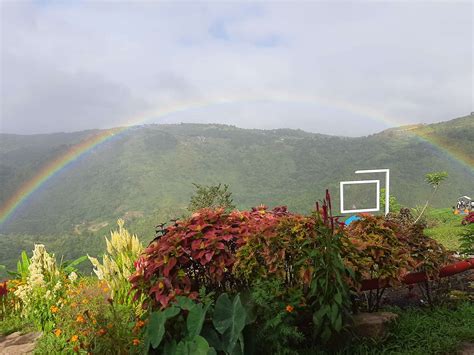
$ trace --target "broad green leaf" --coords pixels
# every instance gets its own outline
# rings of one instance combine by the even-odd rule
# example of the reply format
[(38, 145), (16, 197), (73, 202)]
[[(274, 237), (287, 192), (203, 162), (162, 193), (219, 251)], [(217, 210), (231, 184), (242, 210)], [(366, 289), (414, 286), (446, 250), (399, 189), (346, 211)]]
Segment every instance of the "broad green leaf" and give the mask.
[(175, 340), (174, 339), (170, 342), (166, 342), (163, 351), (163, 355), (174, 355), (176, 354), (177, 344)]
[(153, 312), (150, 316), (149, 323), (147, 329), (147, 334), (151, 344), (152, 348), (157, 348), (160, 344), (162, 340), (163, 336), (165, 332), (165, 326), (166, 318), (163, 312), (157, 311), (159, 312)]
[(217, 299), (214, 313), (213, 322), (214, 326), (218, 332), (224, 336), (223, 339), (225, 343), (226, 352), (231, 353), (235, 347), (240, 335), (246, 324), (246, 312), (240, 300), (240, 295), (235, 295), (233, 302), (231, 302), (228, 295), (224, 293)]
[(185, 310), (189, 310), (195, 306), (196, 304), (196, 303), (187, 297), (181, 296), (177, 296), (176, 299), (178, 306)]
[(196, 304), (189, 312), (187, 319), (187, 323), (188, 337), (193, 338), (201, 333), (202, 328), (205, 318), (208, 309), (210, 305), (208, 304), (203, 308), (201, 304)]
[(173, 317), (180, 313), (180, 308), (173, 306), (171, 306), (163, 311), (165, 318), (168, 319)]
[(217, 332), (210, 326), (205, 326), (201, 333), (201, 334), (207, 341), (211, 347), (218, 351), (222, 351), (225, 349), (224, 348)]
[(175, 354), (178, 355), (208, 355), (210, 349), (209, 345), (206, 340), (202, 336), (197, 336), (190, 340), (184, 340), (178, 343)]

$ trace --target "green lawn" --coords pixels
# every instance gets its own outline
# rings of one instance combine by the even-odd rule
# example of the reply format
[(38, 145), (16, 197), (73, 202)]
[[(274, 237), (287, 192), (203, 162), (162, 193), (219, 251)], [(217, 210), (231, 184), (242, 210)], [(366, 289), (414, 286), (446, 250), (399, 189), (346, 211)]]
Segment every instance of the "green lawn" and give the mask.
[(438, 241), (450, 250), (456, 250), (459, 246), (459, 239), (460, 235), (466, 228), (461, 223), (464, 216), (460, 215), (454, 215), (452, 209), (447, 208), (443, 209), (433, 209), (428, 212), (426, 216), (428, 221), (428, 228), (424, 230), (426, 235)]
[(453, 307), (437, 307), (432, 310), (428, 309), (410, 309), (403, 311), (396, 311), (400, 316), (398, 320), (392, 328), (388, 339), (382, 343), (376, 343), (365, 340), (354, 344), (344, 354), (442, 354), (455, 354), (462, 342), (474, 342), (474, 303), (466, 303)]

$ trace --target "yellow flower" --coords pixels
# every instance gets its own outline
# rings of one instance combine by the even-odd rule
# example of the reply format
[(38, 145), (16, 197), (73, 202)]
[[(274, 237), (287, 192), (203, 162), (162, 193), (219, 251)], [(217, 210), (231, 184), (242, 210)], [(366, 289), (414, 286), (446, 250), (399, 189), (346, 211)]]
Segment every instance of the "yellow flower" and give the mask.
[(85, 323), (86, 321), (83, 316), (79, 314), (78, 316), (77, 314), (76, 321), (78, 323)]
[(53, 313), (53, 314), (58, 312), (59, 310), (59, 308), (57, 306), (53, 305), (52, 307), (51, 305), (50, 311), (51, 309), (51, 313)]
[(61, 329), (55, 329), (54, 333), (56, 337), (59, 337), (62, 333)]
[(73, 335), (70, 340), (72, 342), (76, 342), (78, 340), (78, 336), (77, 335)]

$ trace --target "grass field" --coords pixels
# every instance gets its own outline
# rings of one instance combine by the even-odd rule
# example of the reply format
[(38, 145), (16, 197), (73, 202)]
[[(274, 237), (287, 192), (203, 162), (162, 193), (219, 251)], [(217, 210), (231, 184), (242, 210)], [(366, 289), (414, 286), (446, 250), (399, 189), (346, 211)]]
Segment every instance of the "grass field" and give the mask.
[(467, 228), (461, 224), (461, 222), (464, 216), (460, 215), (454, 215), (452, 209), (447, 208), (443, 209), (433, 209), (429, 210), (426, 216), (429, 228), (425, 229), (425, 234), (441, 243), (450, 250), (456, 250), (459, 246), (459, 240), (460, 234)]

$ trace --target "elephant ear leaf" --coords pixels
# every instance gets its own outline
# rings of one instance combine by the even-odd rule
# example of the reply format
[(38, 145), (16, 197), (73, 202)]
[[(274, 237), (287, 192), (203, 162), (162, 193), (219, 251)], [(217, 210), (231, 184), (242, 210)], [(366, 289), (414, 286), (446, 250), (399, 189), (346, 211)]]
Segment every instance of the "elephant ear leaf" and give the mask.
[(197, 336), (190, 340), (183, 340), (177, 344), (175, 355), (201, 355), (216, 354), (204, 338), (200, 336)]
[(247, 317), (245, 308), (242, 305), (239, 294), (235, 296), (232, 302), (227, 294), (223, 294), (217, 299), (214, 313), (213, 322), (215, 329), (223, 336), (223, 340), (225, 345), (225, 349), (227, 353), (233, 353), (234, 349), (245, 326)]
[(165, 327), (166, 317), (163, 312), (157, 311), (159, 312), (153, 312), (150, 316), (149, 323), (147, 327), (147, 337), (150, 343), (153, 348), (157, 348), (160, 344), (163, 338), (165, 331)]
[(209, 307), (209, 304), (203, 308), (201, 304), (197, 304), (192, 308), (190, 309), (187, 318), (187, 326), (188, 334), (189, 338), (193, 338), (199, 335), (201, 332), (207, 311)]

